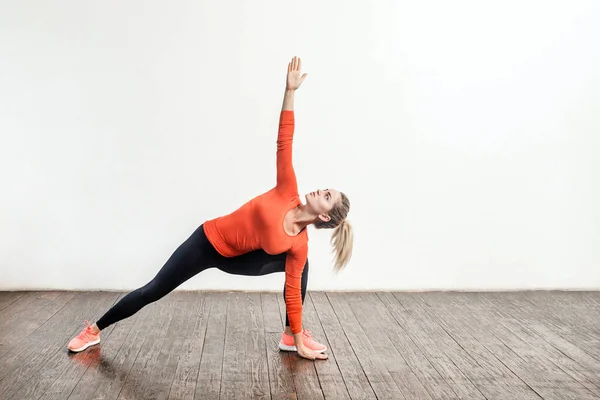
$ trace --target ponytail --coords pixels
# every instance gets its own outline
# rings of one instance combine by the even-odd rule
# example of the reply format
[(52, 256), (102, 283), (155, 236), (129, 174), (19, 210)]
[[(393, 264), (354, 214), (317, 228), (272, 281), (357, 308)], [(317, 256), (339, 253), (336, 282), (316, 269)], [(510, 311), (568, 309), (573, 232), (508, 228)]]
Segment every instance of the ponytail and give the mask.
[(330, 219), (327, 221), (317, 219), (314, 226), (318, 229), (334, 229), (330, 240), (335, 254), (333, 270), (338, 274), (349, 261), (352, 255), (353, 245), (353, 231), (352, 227), (346, 218), (350, 208), (350, 203), (348, 197), (341, 191), (341, 200), (329, 213)]
[(353, 245), (353, 232), (352, 227), (348, 221), (345, 218), (334, 230), (331, 238), (331, 242), (333, 246), (333, 252), (335, 252), (334, 265), (334, 270), (337, 274), (342, 270), (344, 266), (348, 264), (352, 255)]

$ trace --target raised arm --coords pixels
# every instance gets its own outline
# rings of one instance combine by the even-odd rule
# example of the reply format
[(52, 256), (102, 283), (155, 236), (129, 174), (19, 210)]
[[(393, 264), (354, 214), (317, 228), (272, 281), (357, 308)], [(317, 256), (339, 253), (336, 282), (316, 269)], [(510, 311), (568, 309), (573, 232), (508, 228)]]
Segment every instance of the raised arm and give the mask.
[(279, 123), (279, 128), (277, 142), (277, 189), (288, 194), (295, 194), (297, 191), (297, 182), (292, 161), (292, 147), (295, 124), (294, 105), (294, 98), (295, 92), (306, 78), (307, 74), (300, 75), (301, 60), (295, 56), (288, 65), (286, 80), (286, 86)]

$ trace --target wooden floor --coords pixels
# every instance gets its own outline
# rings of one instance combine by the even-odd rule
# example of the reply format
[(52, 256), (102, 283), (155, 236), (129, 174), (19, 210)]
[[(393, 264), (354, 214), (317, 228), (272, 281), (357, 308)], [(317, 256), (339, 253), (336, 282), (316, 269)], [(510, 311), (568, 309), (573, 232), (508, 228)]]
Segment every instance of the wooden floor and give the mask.
[(311, 330), (315, 338), (328, 346), (329, 360), (316, 362), (299, 358), (295, 353), (281, 353), (277, 346), (283, 328), (285, 305), (281, 294), (233, 292), (174, 292), (102, 332), (102, 343), (78, 354), (69, 354), (66, 343), (81, 330), (84, 318), (94, 321), (124, 294), (107, 292), (0, 292), (0, 399), (244, 399), (248, 398), (295, 399), (600, 399), (600, 292), (433, 293), (308, 293), (304, 307), (304, 327)]

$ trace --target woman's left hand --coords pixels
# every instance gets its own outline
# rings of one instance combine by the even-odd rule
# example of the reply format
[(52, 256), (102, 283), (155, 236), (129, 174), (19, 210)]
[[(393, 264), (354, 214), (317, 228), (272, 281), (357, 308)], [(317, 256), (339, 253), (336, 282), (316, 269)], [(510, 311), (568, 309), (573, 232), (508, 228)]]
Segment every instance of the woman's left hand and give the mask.
[(286, 90), (294, 90), (298, 89), (308, 74), (299, 75), (301, 74), (301, 59), (295, 56), (288, 65), (287, 81)]

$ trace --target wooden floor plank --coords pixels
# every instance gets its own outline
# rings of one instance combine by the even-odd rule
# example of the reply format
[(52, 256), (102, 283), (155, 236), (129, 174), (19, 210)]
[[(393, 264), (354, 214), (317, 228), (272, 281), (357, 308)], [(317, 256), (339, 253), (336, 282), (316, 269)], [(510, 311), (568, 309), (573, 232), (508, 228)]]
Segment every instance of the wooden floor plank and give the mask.
[(379, 321), (384, 331), (415, 375), (434, 399), (442, 398), (447, 399), (458, 399), (458, 397), (446, 381), (439, 373), (434, 366), (427, 358), (427, 356), (412, 339), (410, 334), (405, 331), (404, 326), (394, 319), (392, 311), (387, 308), (390, 307), (398, 313), (401, 306), (398, 302), (393, 301), (386, 305), (379, 297), (377, 293), (361, 294), (372, 309), (371, 310)]
[(283, 352), (278, 349), (285, 318), (285, 301), (281, 293), (229, 292), (174, 292), (101, 332), (102, 343), (76, 355), (65, 350), (67, 342), (83, 328), (82, 321), (98, 319), (124, 292), (0, 292), (0, 398), (73, 399), (210, 399), (251, 398), (274, 399), (463, 399), (584, 400), (600, 398), (600, 292), (551, 291), (519, 292), (397, 292), (341, 293), (309, 292), (303, 305), (303, 326), (328, 347), (328, 361), (301, 359), (295, 352)]
[(386, 367), (386, 363), (381, 358), (365, 332), (360, 325), (346, 301), (345, 297), (353, 295), (350, 293), (327, 293), (327, 297), (332, 306), (348, 340), (358, 359), (378, 399), (404, 399), (405, 397), (401, 390), (396, 384)]
[(333, 307), (330, 302), (326, 293), (322, 292), (311, 292), (310, 296), (326, 336), (329, 344), (330, 352), (335, 356), (337, 363), (351, 399), (356, 400), (369, 400), (377, 398), (370, 381), (361, 364), (337, 316)]
[[(515, 308), (514, 302), (518, 301), (519, 295), (512, 295), (508, 299), (506, 295), (503, 300), (494, 299), (490, 296), (486, 296), (496, 307), (492, 310), (497, 317), (498, 329), (505, 329), (509, 336), (514, 336), (525, 344), (518, 347), (521, 354), (538, 359), (540, 363), (551, 363), (555, 369), (561, 371), (586, 388), (592, 395), (600, 397), (600, 385), (598, 385), (598, 376), (600, 376), (600, 362), (590, 357), (576, 346), (547, 330), (544, 322), (545, 314), (532, 315), (528, 312), (529, 307), (522, 304)], [(575, 350), (574, 358), (567, 355)], [(581, 387), (576, 392), (582, 392)], [(590, 394), (579, 394), (583, 396)]]
[[(426, 326), (438, 335), (440, 344), (446, 354), (451, 358), (453, 362), (477, 389), (487, 398), (493, 397), (499, 393), (504, 392), (520, 398), (525, 397), (537, 398), (538, 396), (532, 391), (515, 376), (502, 373), (498, 374), (498, 370), (490, 367), (491, 366), (485, 357), (486, 353), (483, 348), (481, 352), (472, 351), (477, 347), (475, 341), (471, 343), (467, 337), (457, 341), (456, 335), (449, 331), (449, 326), (439, 319), (435, 312), (435, 308), (427, 304), (428, 295), (419, 294), (421, 301), (416, 301), (411, 304), (412, 309), (419, 320), (422, 326)], [(470, 347), (471, 351), (466, 350), (465, 346)]]
[[(466, 297), (473, 297), (473, 294), (462, 294), (465, 298), (463, 303), (465, 308), (470, 311), (454, 317), (468, 328), (479, 321), (483, 322), (483, 333), (475, 332), (482, 343), (516, 375), (541, 397), (545, 399), (590, 399), (590, 392), (581, 387), (578, 383), (548, 360), (544, 358), (533, 348), (516, 336), (499, 322), (497, 315), (490, 306), (473, 309), (468, 305), (472, 302)], [(510, 296), (504, 293), (505, 305), (510, 301)], [(477, 315), (477, 321), (472, 320), (472, 315)], [(564, 393), (558, 388), (564, 388)]]
[(387, 335), (386, 331), (395, 331), (402, 328), (398, 324), (387, 325), (381, 324), (381, 319), (373, 309), (374, 299), (367, 296), (361, 293), (355, 293), (344, 296), (348, 304), (353, 312), (357, 322), (365, 333), (373, 345), (374, 350), (394, 380), (397, 386), (406, 398), (418, 400), (416, 399), (431, 400), (431, 396)]
[(32, 311), (39, 308), (42, 304), (49, 304), (56, 296), (56, 292), (47, 293), (41, 292), (26, 292), (16, 300), (0, 311), (0, 350), (2, 354), (6, 354), (9, 344), (5, 342), (19, 330), (18, 325), (30, 321), (29, 316)]
[[(10, 323), (0, 326), (0, 359), (11, 350), (22, 346), (26, 344), (30, 335), (34, 332), (68, 303), (76, 293), (70, 292), (55, 293), (49, 295), (42, 293), (37, 297), (42, 299), (35, 308), (31, 302), (29, 312), (24, 313), (15, 320)], [(9, 317), (7, 320), (13, 319)]]
[(245, 381), (244, 360), (245, 356), (244, 347), (244, 341), (239, 339), (245, 334), (245, 328), (243, 325), (243, 313), (239, 292), (231, 292), (227, 294), (227, 319), (225, 331), (225, 337), (221, 380), (228, 383), (221, 386), (219, 399), (228, 399), (249, 398), (249, 393), (245, 391)]
[(250, 372), (247, 368), (248, 366), (245, 361), (247, 356), (246, 352), (245, 343), (246, 339), (249, 335), (247, 330), (245, 314), (247, 313), (247, 305), (245, 293), (239, 292), (230, 292), (227, 297), (228, 303), (227, 322), (225, 336), (222, 373), (222, 381), (228, 384), (221, 385), (220, 398), (225, 399), (234, 399), (251, 398), (252, 392), (248, 382)]
[(19, 329), (23, 329), (20, 325), (31, 321), (32, 313), (38, 312), (46, 306), (50, 304), (61, 295), (61, 292), (55, 291), (49, 292), (32, 292), (19, 296), (14, 296), (15, 300), (0, 312), (0, 331), (0, 341), (10, 336), (9, 328)]
[[(101, 332), (101, 343), (86, 352), (76, 353), (71, 353), (67, 352), (69, 360), (68, 361), (59, 353), (53, 368), (56, 372), (62, 371), (56, 378), (54, 382), (39, 399), (65, 399), (65, 393), (72, 393), (75, 388), (78, 384), (90, 365), (95, 364), (98, 359), (102, 345), (102, 341), (114, 341), (113, 334), (115, 326), (109, 326)], [(90, 315), (91, 323), (103, 315), (108, 308), (115, 304), (122, 295), (119, 293), (106, 293), (106, 296), (110, 298), (105, 307), (102, 307), (102, 302), (98, 302), (98, 307)], [(88, 388), (87, 394), (91, 396), (91, 393)], [(98, 295), (98, 293), (92, 293), (92, 295)], [(123, 334), (120, 330), (119, 334)], [(43, 367), (48, 369), (48, 366)]]
[(245, 345), (245, 359), (246, 381), (249, 386), (248, 391), (253, 399), (271, 399), (269, 381), (268, 368), (266, 356), (267, 352), (265, 341), (265, 331), (260, 294), (256, 293), (245, 293), (242, 298), (245, 303), (244, 312), (244, 320), (245, 334), (241, 336)]
[(224, 349), (228, 311), (228, 293), (214, 293), (210, 295), (211, 306), (207, 324), (202, 355), (198, 372), (196, 387), (194, 394), (194, 399), (199, 400), (214, 400), (219, 399), (221, 389)]
[(578, 292), (550, 292), (551, 294), (544, 292), (536, 293), (516, 293), (512, 298), (518, 298), (528, 302), (527, 306), (519, 310), (524, 318), (533, 318), (535, 323), (544, 325), (547, 330), (551, 330), (565, 341), (569, 341), (574, 346), (578, 348), (596, 361), (600, 361), (600, 311), (594, 302), (588, 301), (588, 297)]
[(340, 399), (338, 400), (350, 399), (350, 395), (344, 381), (335, 353), (331, 351), (331, 346), (324, 331), (322, 324), (317, 313), (310, 292), (306, 297), (303, 309), (303, 323), (306, 329), (310, 330), (313, 335), (313, 339), (328, 347), (325, 353), (329, 356), (326, 362), (315, 362), (315, 366), (322, 391), (325, 399)]
[[(121, 333), (121, 329), (126, 330), (129, 326), (130, 332), (119, 346), (119, 335), (115, 341), (111, 334), (111, 341), (107, 341), (97, 350), (100, 356), (97, 364), (92, 364), (94, 371), (87, 370), (73, 392), (84, 391), (87, 384), (95, 377), (99, 380), (99, 384), (90, 387), (91, 399), (117, 399), (127, 381), (139, 354), (144, 351), (143, 346), (148, 334), (159, 322), (156, 317), (156, 305), (151, 304), (143, 308), (131, 317), (118, 322), (114, 325), (114, 329)], [(87, 373), (93, 374), (86, 378)], [(71, 397), (77, 399), (76, 395)]]
[(8, 326), (10, 325), (10, 322), (20, 318), (21, 317), (27, 315), (29, 305), (37, 299), (48, 297), (44, 293), (36, 292), (25, 292), (23, 295), (6, 305), (0, 312), (0, 329), (4, 330)]
[(587, 301), (588, 297), (579, 292), (539, 291), (534, 292), (521, 292), (513, 293), (509, 300), (513, 308), (520, 304), (519, 311), (535, 310), (535, 314), (528, 314), (537, 321), (542, 320), (547, 327), (554, 330), (567, 340), (574, 340), (574, 344), (589, 346), (590, 354), (600, 360), (600, 310), (595, 306), (595, 302)]
[(152, 383), (144, 386), (143, 398), (150, 398), (159, 400), (163, 399), (167, 399), (170, 395), (181, 352), (182, 353), (190, 328), (195, 326), (190, 322), (196, 312), (195, 304), (190, 300), (191, 294), (187, 293), (174, 292), (165, 297), (165, 301), (173, 303), (169, 309), (170, 319), (167, 330), (159, 339), (163, 342), (153, 367), (149, 374)]
[(14, 291), (12, 292), (0, 292), (0, 311), (2, 310), (19, 299), (20, 297), (24, 296), (26, 292), (18, 292)]
[[(495, 398), (502, 397), (529, 400), (540, 399), (540, 396), (500, 361), (482, 344), (476, 338), (470, 331), (475, 329), (480, 335), (485, 333), (487, 328), (482, 328), (479, 320), (485, 316), (475, 304), (470, 309), (471, 304), (457, 303), (455, 298), (449, 301), (449, 294), (428, 293), (421, 296), (424, 302), (432, 307), (423, 310), (432, 314), (438, 323), (464, 351), (470, 354), (476, 362), (490, 374), (490, 378), (486, 380), (475, 380), (476, 384), (488, 398)], [(471, 312), (478, 316), (477, 320), (471, 322), (467, 328), (462, 321), (464, 312)]]
[(171, 297), (167, 296), (166, 297), (148, 305), (146, 307), (150, 309), (153, 316), (144, 334), (142, 348), (133, 364), (125, 382), (122, 387), (117, 399), (130, 399), (163, 398), (169, 394), (171, 381), (168, 385), (163, 385), (155, 371), (156, 366), (160, 363), (159, 359), (164, 346), (172, 347), (175, 340), (167, 340), (166, 334), (175, 311), (177, 304)]
[[(107, 337), (104, 330), (100, 332), (101, 343), (83, 352), (69, 355), (73, 363), (79, 364), (86, 368), (79, 380), (71, 390), (69, 399), (116, 398), (121, 388), (118, 384), (123, 382), (129, 370), (122, 362), (122, 355), (129, 350), (132, 343), (131, 339), (142, 330), (145, 310), (142, 310), (131, 317), (116, 323), (112, 328), (111, 334)], [(123, 297), (126, 293), (121, 293), (119, 298)], [(132, 358), (130, 365), (134, 362)], [(137, 355), (136, 351), (133, 358)]]
[(412, 340), (426, 356), (427, 360), (429, 361), (457, 395), (459, 398), (480, 399), (485, 399), (485, 397), (455, 363), (451, 355), (444, 353), (444, 349), (440, 342), (439, 332), (431, 329), (431, 326), (421, 324), (418, 315), (416, 315), (415, 306), (410, 304), (418, 300), (417, 293), (382, 293), (380, 298), (388, 307), (389, 311), (410, 336)]
[(175, 373), (169, 395), (169, 400), (192, 399), (194, 396), (200, 363), (204, 347), (204, 344), (209, 315), (210, 315), (211, 295), (197, 292), (193, 292), (193, 296), (195, 305), (193, 313), (190, 320), (192, 329), (187, 332), (188, 334), (183, 343), (179, 360)]
[[(83, 329), (82, 319), (98, 316), (98, 308), (106, 308), (113, 304), (117, 296), (115, 293), (99, 292), (97, 293), (84, 293), (75, 296), (57, 313), (31, 335), (29, 341), (38, 345), (28, 347), (11, 360), (20, 366), (15, 371), (14, 379), (11, 384), (3, 388), (2, 396), (9, 398), (40, 398), (71, 363), (67, 356), (68, 352), (66, 348), (68, 341)], [(0, 384), (4, 384), (6, 380), (3, 380)]]

